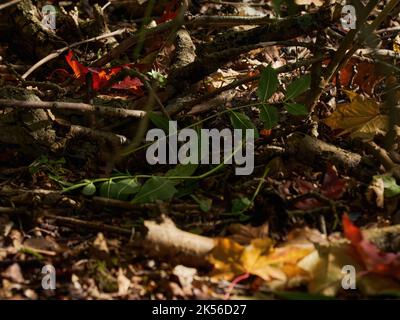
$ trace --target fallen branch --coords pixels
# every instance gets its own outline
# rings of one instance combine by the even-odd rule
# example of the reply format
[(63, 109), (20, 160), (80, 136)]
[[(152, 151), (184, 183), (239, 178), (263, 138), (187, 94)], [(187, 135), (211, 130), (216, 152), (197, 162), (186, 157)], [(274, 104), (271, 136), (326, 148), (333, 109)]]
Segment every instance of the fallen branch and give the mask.
[(97, 106), (83, 103), (63, 102), (39, 101), (28, 101), (14, 100), (0, 99), (0, 108), (13, 108), (36, 109), (63, 110), (73, 110), (86, 113), (98, 113), (103, 115), (119, 117), (123, 118), (130, 117), (141, 118), (145, 116), (145, 111), (139, 110), (131, 110), (119, 108), (114, 108), (102, 106)]
[(356, 169), (360, 163), (362, 159), (361, 155), (340, 148), (308, 135), (296, 132), (289, 136), (287, 142), (287, 149), (289, 153), (294, 155), (301, 161), (310, 164), (319, 159), (324, 161), (328, 161), (341, 168), (346, 169)]

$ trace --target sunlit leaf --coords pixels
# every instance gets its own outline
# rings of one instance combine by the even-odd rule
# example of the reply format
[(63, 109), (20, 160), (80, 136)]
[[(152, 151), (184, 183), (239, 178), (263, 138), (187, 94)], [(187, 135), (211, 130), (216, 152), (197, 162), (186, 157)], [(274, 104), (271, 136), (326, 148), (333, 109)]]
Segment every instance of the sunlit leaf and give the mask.
[(325, 119), (323, 122), (333, 129), (341, 129), (345, 133), (350, 133), (353, 138), (357, 137), (369, 140), (373, 138), (377, 134), (386, 132), (388, 125), (388, 117), (380, 113), (379, 104), (374, 100), (354, 93), (347, 90), (346, 92), (350, 99), (350, 103), (339, 104), (331, 116)]

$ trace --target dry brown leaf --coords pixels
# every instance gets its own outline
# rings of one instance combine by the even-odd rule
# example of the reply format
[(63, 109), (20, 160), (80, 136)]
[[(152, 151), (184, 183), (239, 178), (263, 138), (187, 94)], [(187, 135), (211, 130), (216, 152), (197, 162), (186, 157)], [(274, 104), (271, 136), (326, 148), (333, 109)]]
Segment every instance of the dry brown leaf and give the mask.
[(339, 104), (330, 117), (324, 119), (324, 123), (333, 129), (339, 129), (343, 130), (343, 133), (350, 133), (351, 137), (354, 138), (358, 137), (363, 139), (370, 140), (377, 134), (386, 132), (388, 125), (388, 116), (380, 114), (379, 104), (374, 100), (350, 91), (345, 91), (350, 99), (350, 103)]

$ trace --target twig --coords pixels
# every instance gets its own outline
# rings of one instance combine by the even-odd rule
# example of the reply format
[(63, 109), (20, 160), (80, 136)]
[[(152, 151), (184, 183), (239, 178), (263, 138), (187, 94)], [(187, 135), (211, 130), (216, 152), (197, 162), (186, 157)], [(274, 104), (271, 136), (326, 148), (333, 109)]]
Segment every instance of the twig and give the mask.
[[(112, 49), (105, 55), (91, 64), (92, 66), (99, 67), (103, 66), (114, 59), (118, 58), (122, 54), (124, 53), (130, 48), (136, 44), (143, 39), (145, 39), (151, 36), (154, 36), (166, 31), (174, 28), (180, 25), (184, 22), (183, 15), (182, 16), (170, 21), (161, 24), (153, 28), (147, 29), (142, 30), (134, 34), (128, 38), (122, 41), (119, 45)], [(183, 5), (181, 11), (186, 10)]]
[(128, 229), (107, 225), (102, 223), (96, 222), (91, 222), (78, 219), (69, 217), (59, 216), (54, 215), (50, 214), (45, 214), (44, 217), (47, 218), (56, 220), (59, 223), (70, 226), (76, 226), (93, 230), (100, 231), (104, 231), (125, 236), (131, 236), (133, 231)]
[(30, 74), (44, 64), (52, 60), (57, 58), (59, 56), (64, 52), (70, 49), (83, 44), (100, 40), (118, 35), (122, 34), (128, 31), (124, 27), (124, 29), (120, 29), (109, 33), (98, 36), (85, 40), (80, 41), (59, 49), (45, 57), (32, 66), (31, 68), (22, 75), (22, 79), (26, 79)]
[[(180, 104), (176, 103), (167, 106), (166, 108), (169, 115), (173, 115), (181, 111), (192, 107), (217, 96), (225, 91), (229, 90), (234, 89), (239, 86), (259, 79), (261, 75), (256, 75), (254, 76), (250, 76), (233, 82), (225, 86), (219, 88), (198, 98)], [(326, 56), (323, 57), (313, 58), (305, 60), (301, 60), (296, 62), (292, 64), (288, 64), (276, 69), (276, 73), (282, 73), (289, 72), (300, 67), (310, 65), (316, 62), (322, 61)]]
[(10, 1), (6, 3), (0, 5), (0, 10), (2, 10), (8, 7), (16, 4), (20, 2), (22, 0), (14, 0)]
[(370, 13), (375, 7), (380, 0), (370, 0), (366, 6), (357, 17), (357, 28), (350, 30), (342, 41), (336, 53), (326, 69), (323, 73), (320, 83), (313, 92), (312, 91), (309, 97), (309, 110), (313, 111), (322, 94), (326, 83), (330, 81), (338, 69), (339, 65), (340, 65), (349, 49), (353, 46), (354, 42), (356, 36), (365, 24)]
[(123, 118), (130, 117), (141, 118), (145, 116), (146, 112), (141, 110), (131, 110), (119, 108), (114, 108), (102, 106), (97, 106), (83, 103), (65, 102), (38, 101), (28, 101), (14, 100), (0, 99), (0, 108), (14, 108), (37, 109), (46, 109), (53, 110), (57, 109), (66, 110), (74, 110), (82, 112), (93, 113), (97, 113), (109, 116), (121, 117)]

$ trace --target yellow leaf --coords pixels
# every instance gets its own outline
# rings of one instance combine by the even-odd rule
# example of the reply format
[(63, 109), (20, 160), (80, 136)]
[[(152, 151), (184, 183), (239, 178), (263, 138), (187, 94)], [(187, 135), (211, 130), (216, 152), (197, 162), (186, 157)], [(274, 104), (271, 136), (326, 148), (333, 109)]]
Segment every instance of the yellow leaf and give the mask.
[(256, 239), (252, 240), (251, 244), (245, 247), (241, 257), (241, 263), (244, 269), (248, 273), (259, 276), (261, 278), (267, 281), (271, 280), (273, 278), (285, 281), (287, 276), (280, 270), (271, 266), (266, 255), (270, 253), (272, 249), (272, 241), (267, 238), (264, 239)]
[(323, 1), (321, 0), (295, 0), (296, 4), (299, 5), (309, 5), (314, 4), (316, 6), (321, 6), (323, 5)]
[(215, 238), (215, 244), (214, 248), (211, 253), (208, 257), (208, 261), (214, 265), (214, 270), (213, 274), (215, 278), (220, 279), (230, 280), (239, 275), (245, 273), (244, 269), (240, 262), (240, 258), (244, 249), (244, 247), (237, 243), (227, 238)]
[[(297, 267), (296, 263), (308, 254), (313, 249), (297, 245), (291, 245), (274, 249), (272, 245), (272, 240), (268, 238), (259, 238), (253, 239), (249, 245), (244, 247), (229, 239), (225, 238), (221, 239), (216, 239), (216, 244), (214, 249), (208, 257), (208, 260), (214, 265), (213, 278), (230, 280), (242, 274), (248, 273), (259, 277), (266, 281), (278, 280), (285, 282), (290, 277), (300, 275), (305, 272)], [(283, 271), (287, 270), (288, 274)]]
[(351, 245), (347, 242), (339, 241), (341, 242), (332, 242), (328, 247), (324, 246), (320, 246), (319, 249), (312, 252), (298, 263), (298, 266), (309, 273), (311, 278), (308, 287), (310, 293), (316, 293), (328, 296), (335, 296), (341, 287), (341, 283), (344, 276), (342, 272), (343, 266), (348, 265), (354, 266), (357, 272), (363, 269), (357, 260), (352, 255)]
[(333, 129), (340, 129), (344, 131), (344, 133), (350, 133), (352, 138), (356, 138), (356, 137), (368, 140), (372, 139), (377, 133), (385, 133), (388, 127), (388, 116), (380, 114), (379, 105), (375, 100), (362, 96), (350, 91), (345, 91), (350, 99), (350, 103), (339, 104), (331, 116), (323, 120), (325, 124), (326, 124)]
[(397, 52), (395, 53), (400, 53), (400, 34), (398, 34), (393, 41), (393, 51)]

